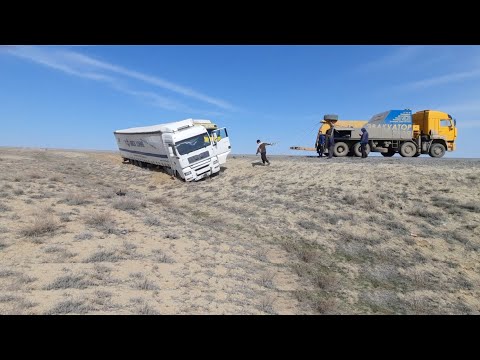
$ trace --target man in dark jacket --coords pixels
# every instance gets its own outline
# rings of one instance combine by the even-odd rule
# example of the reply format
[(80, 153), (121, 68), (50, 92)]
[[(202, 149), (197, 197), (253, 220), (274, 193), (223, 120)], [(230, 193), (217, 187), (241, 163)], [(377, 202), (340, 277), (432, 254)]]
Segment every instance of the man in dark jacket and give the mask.
[(320, 133), (317, 140), (317, 152), (319, 157), (322, 157), (325, 150), (326, 137), (325, 134), (321, 133)]
[(331, 126), (329, 130), (327, 130), (327, 137), (328, 153), (328, 159), (331, 159), (333, 156), (333, 151), (335, 142), (334, 137), (334, 128), (333, 124), (329, 125)]
[(359, 135), (361, 135), (360, 144), (362, 154), (362, 158), (367, 158), (366, 147), (368, 143), (369, 138), (367, 130), (365, 128), (361, 128), (361, 132), (363, 132)]

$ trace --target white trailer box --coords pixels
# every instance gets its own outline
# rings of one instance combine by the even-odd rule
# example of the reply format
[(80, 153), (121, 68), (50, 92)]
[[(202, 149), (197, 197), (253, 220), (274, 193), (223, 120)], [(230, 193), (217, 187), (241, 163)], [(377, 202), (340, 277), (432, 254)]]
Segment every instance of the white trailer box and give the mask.
[(195, 126), (192, 119), (149, 126), (132, 128), (114, 131), (114, 133), (121, 156), (126, 160), (133, 162), (148, 163), (165, 167), (171, 174), (176, 174), (186, 181), (196, 181), (220, 171), (220, 163), (208, 132), (203, 126)]

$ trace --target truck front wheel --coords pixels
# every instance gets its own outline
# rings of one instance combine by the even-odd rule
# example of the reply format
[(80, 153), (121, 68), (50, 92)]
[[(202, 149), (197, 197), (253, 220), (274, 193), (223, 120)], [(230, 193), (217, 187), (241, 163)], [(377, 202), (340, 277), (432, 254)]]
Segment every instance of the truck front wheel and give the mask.
[(337, 157), (343, 157), (347, 155), (349, 151), (349, 148), (347, 144), (343, 142), (339, 142), (334, 144), (333, 155)]
[(431, 157), (440, 158), (444, 156), (446, 150), (444, 146), (443, 145), (439, 143), (435, 143), (430, 147), (429, 154)]
[(404, 142), (401, 146), (399, 151), (401, 156), (404, 157), (412, 157), (417, 151), (416, 145), (414, 143), (410, 142)]

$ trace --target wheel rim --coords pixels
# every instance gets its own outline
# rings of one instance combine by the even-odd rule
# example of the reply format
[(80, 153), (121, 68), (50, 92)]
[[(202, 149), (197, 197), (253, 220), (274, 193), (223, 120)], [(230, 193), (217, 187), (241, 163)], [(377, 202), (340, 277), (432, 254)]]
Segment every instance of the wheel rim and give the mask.
[(435, 147), (433, 150), (434, 155), (438, 155), (437, 156), (442, 154), (443, 151), (442, 150), (440, 147)]
[(409, 156), (413, 154), (415, 150), (413, 146), (409, 144), (405, 146), (404, 151), (405, 155)]
[(339, 144), (335, 146), (334, 151), (334, 155), (338, 157), (343, 157), (347, 155), (349, 150), (348, 145), (347, 145), (343, 143), (337, 143)]

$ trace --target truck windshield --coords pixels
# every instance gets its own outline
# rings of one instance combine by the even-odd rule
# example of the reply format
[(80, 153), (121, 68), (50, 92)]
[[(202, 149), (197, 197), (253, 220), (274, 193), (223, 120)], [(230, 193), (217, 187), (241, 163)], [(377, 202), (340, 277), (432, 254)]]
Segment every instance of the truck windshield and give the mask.
[(177, 150), (180, 155), (184, 155), (200, 149), (210, 145), (209, 137), (205, 134), (199, 134), (199, 135), (176, 142), (176, 146)]

